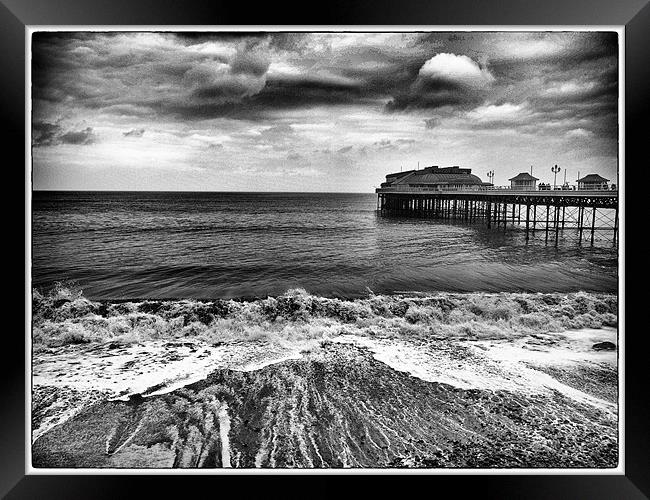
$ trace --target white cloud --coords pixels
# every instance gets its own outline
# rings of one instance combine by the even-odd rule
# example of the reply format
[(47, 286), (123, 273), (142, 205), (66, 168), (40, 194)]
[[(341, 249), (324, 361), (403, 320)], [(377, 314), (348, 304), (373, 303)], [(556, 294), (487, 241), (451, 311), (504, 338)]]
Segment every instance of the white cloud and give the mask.
[(529, 111), (524, 103), (517, 105), (509, 103), (505, 103), (500, 105), (486, 105), (480, 106), (467, 113), (467, 118), (481, 123), (494, 122), (516, 122), (529, 115)]
[(403, 42), (406, 34), (400, 33), (371, 32), (369, 33), (338, 33), (327, 34), (319, 38), (325, 39), (332, 50), (348, 50), (352, 48), (357, 49), (360, 47), (379, 47), (381, 48), (392, 45), (398, 45)]
[(301, 75), (305, 72), (301, 67), (295, 66), (290, 63), (286, 61), (271, 61), (267, 74), (270, 76), (275, 77), (283, 76), (296, 77)]
[(511, 61), (532, 61), (560, 57), (570, 49), (576, 49), (581, 40), (586, 40), (591, 35), (583, 33), (575, 37), (576, 33), (566, 32), (511, 32), (509, 33), (498, 33), (491, 39), (484, 41), (487, 50), (489, 48), (492, 55), (491, 59), (495, 59)]
[(546, 95), (559, 97), (566, 96), (571, 96), (576, 95), (590, 91), (596, 88), (597, 84), (593, 81), (587, 82), (573, 80), (569, 81), (558, 83), (549, 87), (545, 92)]
[(579, 138), (577, 139), (585, 138), (589, 138), (593, 136), (593, 133), (583, 128), (576, 128), (578, 129), (573, 129), (568, 131), (566, 134), (567, 137), (572, 138)]
[(420, 77), (424, 78), (445, 80), (480, 88), (488, 85), (495, 81), (494, 77), (486, 68), (482, 68), (473, 60), (469, 56), (446, 53), (441, 53), (436, 55), (424, 63), (419, 72)]

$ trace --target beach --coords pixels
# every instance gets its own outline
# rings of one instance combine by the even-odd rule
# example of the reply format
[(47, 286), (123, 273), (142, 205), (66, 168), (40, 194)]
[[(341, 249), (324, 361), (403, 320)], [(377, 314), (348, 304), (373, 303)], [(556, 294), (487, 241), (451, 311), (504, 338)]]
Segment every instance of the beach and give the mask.
[[(72, 468), (185, 467), (462, 467), (512, 468), (617, 467), (618, 459), (617, 299), (612, 294), (448, 294), (370, 297), (351, 300), (324, 298), (297, 289), (279, 297), (253, 301), (152, 301), (117, 303), (95, 302), (61, 288), (56, 296), (38, 297), (33, 364), (33, 459), (36, 467)], [(81, 330), (87, 337), (74, 337)]]

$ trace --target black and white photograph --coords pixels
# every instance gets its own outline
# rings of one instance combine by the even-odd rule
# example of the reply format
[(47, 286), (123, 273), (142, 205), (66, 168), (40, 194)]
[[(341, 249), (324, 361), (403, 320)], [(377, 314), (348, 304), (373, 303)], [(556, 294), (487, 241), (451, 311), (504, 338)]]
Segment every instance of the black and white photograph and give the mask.
[(33, 27), (28, 34), (29, 166), (31, 170), (28, 425), (28, 462), (34, 472), (134, 470), (182, 471), (204, 469), (380, 471), (613, 472), (622, 471), (622, 376), (624, 345), (621, 255), (624, 244), (625, 171), (622, 157), (624, 30), (616, 27), (408, 28), (338, 27), (279, 29), (272, 26), (187, 29), (168, 27), (78, 28)]

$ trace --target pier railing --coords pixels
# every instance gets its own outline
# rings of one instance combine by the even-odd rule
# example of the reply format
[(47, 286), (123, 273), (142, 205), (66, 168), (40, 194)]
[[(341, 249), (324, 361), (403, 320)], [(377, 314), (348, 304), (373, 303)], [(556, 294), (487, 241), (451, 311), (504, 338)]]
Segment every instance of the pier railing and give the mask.
[(488, 194), (529, 194), (533, 195), (538, 194), (546, 196), (563, 196), (568, 194), (572, 195), (576, 194), (588, 196), (618, 196), (618, 191), (615, 189), (578, 189), (574, 186), (569, 189), (559, 187), (547, 189), (530, 189), (507, 186), (462, 186), (458, 187), (450, 186), (421, 187), (417, 186), (400, 185), (375, 188), (377, 193), (462, 193), (479, 194), (483, 193)]

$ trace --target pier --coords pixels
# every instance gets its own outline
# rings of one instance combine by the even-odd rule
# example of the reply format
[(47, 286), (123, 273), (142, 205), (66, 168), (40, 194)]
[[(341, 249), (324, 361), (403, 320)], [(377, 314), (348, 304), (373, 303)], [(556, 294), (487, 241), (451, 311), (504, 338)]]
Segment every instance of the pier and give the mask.
[[(525, 232), (526, 242), (533, 235), (543, 233), (546, 242), (557, 242), (563, 232), (570, 229), (577, 231), (579, 243), (587, 241), (593, 245), (596, 232), (604, 232), (611, 237), (615, 246), (619, 230), (618, 215), (618, 191), (614, 189), (577, 189), (565, 185), (564, 189), (536, 190), (536, 187), (523, 189), (512, 186), (495, 186), (482, 182), (467, 169), (430, 167), (427, 169), (387, 175), (387, 182), (376, 188), (378, 213), (383, 216), (421, 217), (445, 220), (458, 220), (470, 223), (481, 223), (492, 229), (519, 229)], [(438, 182), (427, 185), (424, 181), (436, 178), (446, 178), (445, 183)], [(453, 181), (449, 181), (451, 174), (455, 174)], [(466, 183), (461, 182), (463, 177), (467, 179)]]

